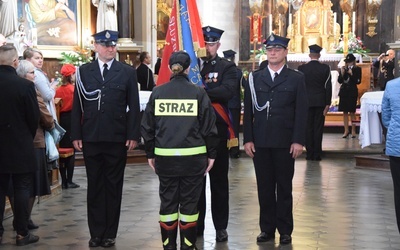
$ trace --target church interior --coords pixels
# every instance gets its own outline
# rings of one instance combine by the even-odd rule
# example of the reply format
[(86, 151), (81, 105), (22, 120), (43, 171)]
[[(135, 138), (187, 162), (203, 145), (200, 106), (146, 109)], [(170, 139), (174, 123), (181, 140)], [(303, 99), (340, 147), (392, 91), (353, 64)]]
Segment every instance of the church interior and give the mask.
[[(376, 121), (377, 113), (361, 116), (363, 95), (379, 90), (378, 81), (379, 69), (372, 66), (377, 57), (391, 48), (395, 51), (394, 77), (400, 76), (400, 1), (390, 0), (196, 0), (202, 25), (209, 25), (225, 30), (218, 53), (223, 58), (222, 51), (231, 49), (237, 52), (235, 62), (245, 75), (258, 69), (260, 63), (266, 59), (264, 41), (271, 34), (290, 38), (289, 51), (286, 61), (288, 67), (296, 69), (299, 65), (310, 61), (308, 45), (316, 44), (323, 48), (320, 60), (330, 66), (332, 71), (332, 110), (328, 113), (325, 123), (328, 136), (324, 140), (324, 148), (331, 157), (328, 161), (310, 163), (300, 158), (300, 174), (296, 179), (295, 188), (299, 189), (295, 195), (299, 205), (295, 209), (295, 219), (300, 229), (294, 236), (293, 249), (400, 249), (400, 243), (396, 229), (388, 160), (382, 154), (384, 142), (380, 125)], [(73, 62), (78, 66), (94, 58), (92, 34), (98, 32), (99, 10), (94, 4), (95, 0), (68, 0), (65, 9), (53, 18), (38, 15), (33, 3), (39, 0), (13, 0), (8, 3), (0, 1), (0, 33), (5, 36), (8, 44), (14, 44), (21, 56), (27, 47), (37, 48), (43, 52), (44, 60), (43, 70), (49, 78), (57, 78), (63, 62)], [(113, 0), (115, 4), (116, 26), (119, 33), (117, 59), (134, 67), (139, 64), (138, 55), (143, 51), (148, 51), (152, 57), (153, 70), (157, 57), (157, 52), (165, 46), (170, 14), (174, 0)], [(41, 243), (44, 248), (79, 249), (87, 248), (87, 238), (77, 234), (88, 234), (83, 214), (75, 215), (69, 220), (67, 211), (74, 213), (84, 213), (85, 177), (82, 156), (76, 155), (77, 179), (83, 184), (80, 190), (61, 190), (58, 169), (49, 172), (53, 194), (37, 205), (33, 214), (40, 225), (40, 219), (49, 237)], [(280, 249), (275, 245), (257, 246), (254, 241), (257, 231), (257, 206), (250, 202), (256, 202), (255, 182), (250, 160), (242, 151), (242, 157), (230, 164), (235, 168), (232, 172), (233, 186), (231, 192), (244, 194), (239, 202), (232, 201), (234, 226), (230, 224), (232, 239), (226, 246), (213, 243), (213, 230), (206, 231), (204, 238), (200, 240), (200, 249)], [(150, 218), (141, 218), (154, 226), (142, 226), (143, 232), (131, 230), (129, 222), (141, 228), (141, 220), (123, 218), (120, 249), (161, 249), (157, 224), (158, 197), (155, 177), (151, 175), (144, 153), (140, 149), (128, 154), (128, 176), (144, 186), (151, 185), (146, 191), (131, 183), (126, 185), (129, 190), (137, 193), (144, 205), (129, 201), (123, 209), (128, 217), (131, 207), (151, 214)], [(354, 54), (362, 71), (362, 80), (358, 88), (358, 104), (357, 119), (349, 122), (356, 124), (360, 133), (362, 122), (375, 122), (374, 126), (378, 128), (369, 135), (351, 140), (335, 139), (343, 125), (342, 114), (334, 109), (340, 87), (337, 83), (339, 64), (348, 53)], [(328, 206), (321, 193), (311, 193), (317, 200), (299, 193), (308, 191), (315, 192), (317, 181), (329, 190), (327, 182), (336, 180), (338, 186), (332, 189), (339, 195), (328, 194), (338, 199), (332, 207), (336, 212), (313, 208), (322, 219), (317, 223), (307, 223), (316, 215), (306, 210), (313, 206)], [(71, 236), (71, 242), (60, 236), (56, 236), (57, 229), (46, 216), (48, 212), (57, 213), (56, 223), (64, 223), (63, 218), (70, 224), (61, 230)], [(7, 232), (3, 240), (4, 249), (13, 249), (11, 232)], [(12, 212), (7, 202), (5, 226), (10, 229)], [(368, 194), (372, 195), (373, 206), (367, 207)], [(351, 199), (350, 206), (345, 208), (343, 197)], [(243, 224), (247, 231), (243, 233), (239, 229)], [(139, 181), (137, 176), (142, 174), (145, 178)], [(43, 0), (42, 5), (55, 1)], [(365, 177), (365, 181), (360, 181), (357, 176)], [(342, 225), (335, 225), (337, 217)], [(299, 188), (303, 183), (307, 183), (306, 188)], [(133, 247), (131, 238), (137, 240)], [(357, 183), (352, 186), (344, 181)], [(136, 199), (131, 193), (128, 199)], [(70, 157), (68, 153), (59, 157)], [(55, 103), (61, 105), (62, 99)], [(249, 218), (252, 212), (255, 218)], [(372, 105), (377, 105), (374, 98)], [(247, 202), (252, 205), (246, 208)], [(74, 203), (70, 207), (67, 202)]]

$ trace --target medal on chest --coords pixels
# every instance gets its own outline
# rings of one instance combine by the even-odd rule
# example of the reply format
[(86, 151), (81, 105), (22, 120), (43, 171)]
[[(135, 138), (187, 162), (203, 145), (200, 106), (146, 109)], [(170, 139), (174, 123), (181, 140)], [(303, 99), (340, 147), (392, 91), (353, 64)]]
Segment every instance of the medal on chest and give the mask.
[(218, 72), (211, 72), (205, 75), (205, 82), (208, 83), (217, 82)]

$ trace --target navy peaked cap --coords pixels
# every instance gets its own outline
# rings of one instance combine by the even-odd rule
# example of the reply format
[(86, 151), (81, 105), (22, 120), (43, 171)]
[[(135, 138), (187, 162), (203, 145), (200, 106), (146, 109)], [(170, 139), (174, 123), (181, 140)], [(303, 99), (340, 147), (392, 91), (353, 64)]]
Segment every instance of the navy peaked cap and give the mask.
[(271, 34), (264, 43), (265, 44), (267, 48), (278, 47), (282, 47), (286, 49), (290, 40), (289, 38), (282, 37), (277, 35)]
[(118, 31), (107, 30), (103, 30), (105, 31), (102, 31), (92, 35), (96, 43), (106, 46), (114, 46), (117, 44), (118, 36)]
[(310, 53), (320, 53), (320, 52), (323, 48), (317, 45), (318, 44), (314, 44), (309, 46)]
[(203, 32), (204, 40), (206, 43), (215, 43), (219, 41), (224, 31), (217, 28), (215, 28), (210, 26), (206, 26), (202, 28)]

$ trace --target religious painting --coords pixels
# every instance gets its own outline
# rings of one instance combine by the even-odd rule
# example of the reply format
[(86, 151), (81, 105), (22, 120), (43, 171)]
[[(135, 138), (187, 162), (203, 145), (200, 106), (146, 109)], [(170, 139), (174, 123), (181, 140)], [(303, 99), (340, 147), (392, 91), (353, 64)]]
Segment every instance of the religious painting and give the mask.
[(23, 26), (25, 34), (28, 40), (32, 42), (32, 46), (42, 50), (59, 50), (71, 48), (81, 45), (82, 39), (82, 29), (83, 27), (81, 14), (83, 9), (89, 10), (90, 0), (17, 0), (17, 17), (21, 26)]
[(157, 13), (157, 40), (164, 40), (166, 39), (166, 35), (169, 23), (169, 16), (164, 13), (165, 12), (159, 11)]
[(310, 30), (314, 30), (319, 32), (320, 24), (321, 26), (322, 16), (322, 9), (323, 7), (321, 3), (317, 1), (307, 1), (303, 6), (303, 16), (305, 17), (303, 25), (304, 25), (306, 29)]
[(164, 45), (168, 28), (169, 24), (169, 17), (171, 13), (172, 9), (172, 4), (173, 4), (172, 0), (158, 0), (157, 3), (157, 43), (159, 48), (162, 48)]

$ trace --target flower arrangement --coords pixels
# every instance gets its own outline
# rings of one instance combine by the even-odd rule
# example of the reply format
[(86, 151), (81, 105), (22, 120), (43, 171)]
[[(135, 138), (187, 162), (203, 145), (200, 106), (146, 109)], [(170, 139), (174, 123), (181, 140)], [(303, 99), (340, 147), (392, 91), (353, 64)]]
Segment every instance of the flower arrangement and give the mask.
[(78, 47), (75, 47), (73, 52), (69, 53), (63, 52), (61, 54), (62, 57), (59, 59), (61, 64), (72, 64), (76, 66), (81, 66), (81, 65), (89, 62), (92, 61), (91, 52), (90, 50), (84, 49), (77, 46)]
[(340, 98), (336, 98), (332, 100), (331, 103), (330, 108), (329, 106), (329, 111), (332, 112), (336, 112), (338, 111), (339, 99)]
[(263, 41), (262, 41), (261, 45), (258, 49), (254, 50), (250, 50), (251, 55), (252, 54), (255, 53), (255, 59), (259, 59), (261, 56), (266, 55), (266, 46), (264, 44), (265, 40)]
[[(348, 53), (356, 53), (360, 54), (364, 56), (367, 55), (365, 54), (371, 51), (365, 47), (360, 37), (356, 37), (351, 31), (348, 35)], [(343, 40), (343, 36), (342, 36), (339, 43), (335, 48), (337, 53), (343, 53), (343, 48), (344, 44)]]

